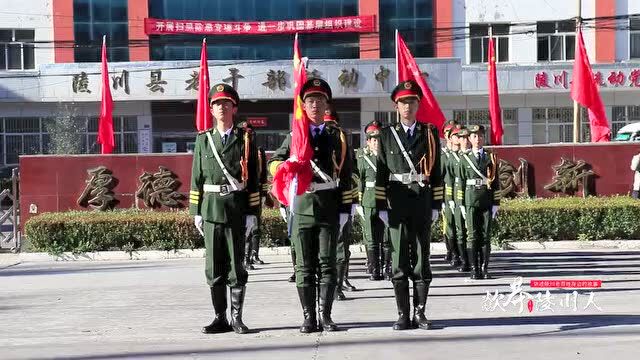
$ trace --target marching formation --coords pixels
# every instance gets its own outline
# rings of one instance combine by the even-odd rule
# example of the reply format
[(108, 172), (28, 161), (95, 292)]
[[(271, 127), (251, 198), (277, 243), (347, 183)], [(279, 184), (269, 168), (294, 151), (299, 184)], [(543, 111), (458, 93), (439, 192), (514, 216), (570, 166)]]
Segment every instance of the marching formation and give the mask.
[[(292, 197), (290, 206), (279, 206), (283, 219), (289, 223), (292, 259), (294, 272), (290, 280), (295, 282), (303, 316), (300, 332), (335, 331), (339, 329), (332, 317), (333, 300), (345, 300), (344, 290), (355, 290), (348, 280), (352, 223), (356, 214), (361, 217), (367, 258), (367, 269), (370, 281), (391, 280), (398, 314), (393, 330), (432, 327), (426, 313), (429, 290), (433, 278), (430, 263), (431, 226), (442, 215), (447, 253), (445, 259), (460, 272), (468, 272), (470, 279), (490, 279), (489, 266), (491, 247), (488, 235), (499, 208), (496, 154), (484, 148), (485, 128), (480, 125), (464, 126), (454, 121), (447, 122), (442, 130), (446, 145), (440, 148), (440, 129), (418, 117), (418, 109), (424, 95), (415, 81), (400, 82), (390, 94), (398, 115), (398, 123), (386, 125), (373, 120), (365, 128), (366, 146), (353, 152), (347, 141), (332, 103), (331, 87), (322, 79), (310, 79), (302, 86), (298, 96), (308, 120), (308, 138), (312, 151), (310, 183), (305, 191)], [(292, 153), (292, 132), (270, 158), (256, 146), (252, 127), (245, 122), (234, 124), (233, 117), (238, 110), (239, 100), (237, 92), (229, 85), (219, 84), (212, 87), (208, 97), (215, 126), (198, 133), (193, 158), (189, 213), (194, 216), (195, 225), (205, 239), (206, 253), (205, 277), (210, 288), (214, 314), (213, 322), (201, 329), (205, 333), (235, 332), (241, 334), (250, 332), (242, 318), (248, 272), (256, 264), (264, 264), (258, 255), (262, 204), (269, 191), (268, 174), (274, 175), (283, 164), (293, 168), (300, 162)], [(230, 316), (227, 317), (227, 287), (229, 287)]]

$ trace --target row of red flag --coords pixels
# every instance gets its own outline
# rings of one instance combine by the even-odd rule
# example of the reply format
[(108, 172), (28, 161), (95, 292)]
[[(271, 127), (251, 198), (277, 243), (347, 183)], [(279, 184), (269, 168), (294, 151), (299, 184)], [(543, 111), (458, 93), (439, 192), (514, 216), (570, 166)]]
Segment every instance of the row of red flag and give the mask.
[[(605, 108), (598, 90), (586, 51), (580, 27), (577, 31), (574, 67), (570, 93), (572, 99), (588, 110), (592, 142), (610, 141), (611, 132), (606, 116)], [(420, 87), (424, 95), (417, 114), (418, 120), (431, 123), (441, 130), (446, 119), (435, 97), (429, 87), (414, 58), (400, 34), (396, 32), (396, 65), (397, 81), (414, 80)], [(101, 66), (102, 90), (101, 107), (98, 134), (98, 142), (101, 146), (101, 154), (112, 154), (114, 147), (113, 114), (113, 100), (110, 91), (107, 60), (106, 37), (103, 37)], [(498, 88), (495, 45), (493, 37), (490, 37), (488, 47), (488, 79), (491, 144), (502, 145), (503, 130)], [(198, 97), (196, 111), (196, 127), (198, 131), (210, 128), (212, 124), (212, 116), (209, 110), (208, 95), (210, 86), (207, 59), (206, 40), (203, 40), (200, 63)], [(294, 121), (292, 125), (294, 136), (292, 147), (292, 152), (301, 164), (306, 164), (312, 155), (309, 141), (306, 135), (308, 120), (302, 109), (299, 97), (294, 95)], [(298, 94), (300, 88), (306, 79), (305, 65), (298, 46), (298, 37), (296, 33), (294, 44), (294, 94)], [(288, 190), (284, 185), (278, 192), (283, 201)], [(288, 175), (283, 178), (284, 184), (289, 184), (293, 173), (287, 170)], [(301, 184), (305, 185), (305, 178), (310, 174), (303, 165), (305, 176)], [(299, 194), (306, 190), (306, 186), (299, 186), (298, 190)], [(299, 171), (293, 172), (299, 175)]]

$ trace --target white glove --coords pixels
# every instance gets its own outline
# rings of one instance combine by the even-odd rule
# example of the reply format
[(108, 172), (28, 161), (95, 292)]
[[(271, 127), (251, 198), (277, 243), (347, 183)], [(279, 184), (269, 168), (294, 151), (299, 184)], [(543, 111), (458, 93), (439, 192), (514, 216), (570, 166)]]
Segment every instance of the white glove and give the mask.
[(203, 225), (203, 220), (202, 216), (198, 215), (197, 214), (194, 218), (194, 223), (199, 233), (203, 236), (204, 236)]
[(357, 204), (352, 204), (350, 214), (351, 217), (353, 218), (356, 212), (359, 205)]
[(295, 155), (291, 155), (287, 160), (287, 161), (292, 162), (297, 162), (298, 160), (296, 156)]
[(286, 208), (282, 207), (279, 207), (279, 211), (281, 216), (285, 223), (287, 223), (288, 219), (287, 218), (287, 213)]
[(466, 209), (464, 205), (461, 205), (460, 208), (461, 214), (464, 220), (465, 219), (466, 221)]
[(491, 210), (492, 212), (492, 217), (494, 220), (497, 216), (498, 210), (499, 210), (499, 206), (494, 205)]
[(389, 225), (388, 212), (385, 210), (383, 210), (379, 212), (379, 217), (382, 222), (387, 226)]
[(455, 208), (455, 202), (452, 200), (451, 199), (448, 203), (451, 210), (454, 210)]
[(248, 236), (253, 228), (257, 226), (257, 217), (254, 215), (248, 215), (246, 216), (245, 225), (245, 238), (248, 237)]
[(364, 210), (363, 212), (363, 207), (359, 205), (357, 205), (356, 210), (357, 213), (361, 216), (363, 220), (365, 219)]
[(438, 210), (434, 209), (432, 209), (432, 222), (434, 222), (438, 219), (440, 212)]
[(339, 233), (341, 234), (350, 216), (348, 213), (340, 213), (339, 216)]
[(444, 201), (441, 206), (442, 210), (445, 211), (446, 209), (446, 204)]

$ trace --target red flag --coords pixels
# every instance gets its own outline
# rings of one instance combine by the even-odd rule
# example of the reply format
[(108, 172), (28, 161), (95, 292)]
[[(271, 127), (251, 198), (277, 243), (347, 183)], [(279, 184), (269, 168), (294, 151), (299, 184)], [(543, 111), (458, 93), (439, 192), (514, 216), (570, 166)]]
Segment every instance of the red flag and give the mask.
[(489, 56), (488, 74), (489, 90), (489, 105), (491, 136), (491, 145), (502, 145), (503, 128), (502, 124), (501, 111), (499, 100), (498, 83), (497, 76), (496, 61), (495, 46), (493, 37), (489, 37), (489, 51), (488, 49)]
[(109, 154), (113, 153), (114, 145), (114, 134), (112, 113), (113, 111), (113, 100), (111, 95), (108, 70), (106, 48), (106, 36), (103, 36), (103, 42), (101, 55), (102, 57), (101, 73), (102, 83), (102, 91), (101, 106), (98, 129), (98, 136), (97, 141), (101, 146), (101, 154)]
[(573, 76), (570, 93), (572, 99), (588, 109), (592, 142), (610, 141), (611, 132), (605, 112), (605, 108), (599, 93), (598, 87), (595, 81), (583, 40), (581, 29), (578, 27), (576, 39), (575, 60), (573, 70)]
[(206, 37), (202, 44), (199, 75), (198, 95), (196, 111), (196, 127), (199, 132), (210, 128), (213, 126), (212, 115), (210, 111), (208, 100), (208, 96), (210, 88), (208, 67), (207, 58)]
[(421, 122), (434, 124), (442, 135), (442, 129), (445, 122), (445, 117), (438, 103), (430, 89), (409, 49), (398, 32), (396, 32), (396, 51), (397, 79), (398, 83), (403, 81), (412, 80), (416, 82), (421, 88), (423, 95), (417, 114), (417, 120)]
[(296, 33), (294, 41), (293, 69), (294, 79), (294, 92), (292, 132), (290, 148), (290, 157), (294, 157), (298, 160), (295, 162), (286, 161), (279, 167), (274, 175), (272, 186), (272, 192), (281, 203), (288, 207), (290, 202), (288, 198), (289, 190), (289, 186), (297, 176), (297, 195), (301, 195), (307, 190), (312, 178), (312, 172), (310, 162), (313, 155), (309, 137), (309, 119), (304, 111), (302, 101), (299, 96), (300, 91), (306, 80), (306, 69), (301, 56), (298, 44), (298, 36)]

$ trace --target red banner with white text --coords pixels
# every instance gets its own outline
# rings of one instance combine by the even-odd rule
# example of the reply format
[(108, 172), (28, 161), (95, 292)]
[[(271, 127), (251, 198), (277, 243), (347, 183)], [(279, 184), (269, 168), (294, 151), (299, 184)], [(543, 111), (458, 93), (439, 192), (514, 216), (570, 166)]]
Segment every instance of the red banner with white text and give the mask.
[(295, 20), (277, 21), (243, 22), (210, 21), (198, 20), (177, 20), (145, 18), (145, 34), (151, 35), (188, 34), (213, 35), (248, 35), (300, 33), (368, 33), (376, 31), (375, 15), (358, 16)]

